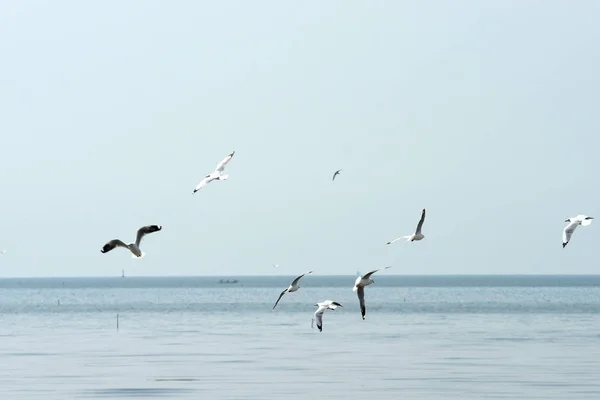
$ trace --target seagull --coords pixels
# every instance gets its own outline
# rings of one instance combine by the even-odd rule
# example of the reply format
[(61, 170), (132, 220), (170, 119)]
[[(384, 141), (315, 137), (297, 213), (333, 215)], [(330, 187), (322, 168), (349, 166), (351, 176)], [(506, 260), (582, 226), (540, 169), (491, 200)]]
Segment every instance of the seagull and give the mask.
[(337, 175), (339, 175), (342, 169), (340, 169), (336, 171), (333, 175), (332, 181), (334, 181)]
[(5, 250), (1, 250), (0, 253), (0, 255), (5, 255), (3, 254), (7, 251)]
[(133, 255), (132, 258), (139, 258), (144, 257), (145, 253), (141, 251), (140, 247), (139, 247), (142, 240), (145, 235), (151, 233), (159, 231), (163, 228), (159, 225), (148, 225), (140, 228), (137, 232), (136, 239), (135, 243), (126, 244), (119, 239), (114, 239), (105, 244), (101, 250), (102, 253), (106, 253), (112, 250), (117, 247), (123, 247), (129, 249)]
[(279, 264), (274, 264), (273, 266), (274, 268), (278, 268), (279, 266)]
[(318, 308), (314, 314), (314, 317), (311, 323), (311, 329), (316, 318), (317, 327), (321, 333), (322, 331), (322, 317), (325, 310), (334, 310), (338, 307), (344, 307), (340, 303), (330, 300), (326, 300), (323, 302), (315, 304)]
[(312, 273), (313, 271), (311, 270), (301, 275), (294, 279), (294, 280), (289, 287), (282, 291), (274, 306), (272, 310), (274, 310), (277, 305), (282, 297), (286, 292), (290, 292), (289, 293), (297, 291), (299, 288), (298, 283), (301, 278), (305, 275)]
[(422, 212), (421, 218), (417, 226), (415, 233), (411, 235), (406, 236), (402, 236), (395, 239), (386, 243), (388, 245), (393, 243), (399, 240), (404, 239), (408, 241), (419, 241), (425, 238), (425, 237), (421, 232), (422, 227), (425, 219), (426, 211), (427, 210), (423, 209)]
[(203, 180), (194, 188), (193, 194), (194, 194), (214, 180), (219, 180), (219, 181), (228, 179), (229, 176), (227, 174), (223, 174), (224, 169), (227, 164), (231, 160), (235, 153), (235, 151), (233, 151), (217, 165), (216, 169), (211, 173), (205, 176)]
[(570, 223), (564, 228), (563, 232), (562, 247), (564, 248), (570, 242), (571, 237), (578, 225), (586, 226), (591, 224), (594, 217), (590, 217), (585, 215), (578, 215), (575, 217), (566, 219), (565, 222)]
[(361, 277), (361, 276), (357, 277), (353, 289), (357, 293), (359, 300), (361, 311), (362, 319), (365, 320), (366, 309), (364, 299), (364, 287), (374, 283), (374, 280), (370, 278), (371, 275), (380, 270), (391, 268), (391, 265), (386, 267), (382, 268), (371, 271)]

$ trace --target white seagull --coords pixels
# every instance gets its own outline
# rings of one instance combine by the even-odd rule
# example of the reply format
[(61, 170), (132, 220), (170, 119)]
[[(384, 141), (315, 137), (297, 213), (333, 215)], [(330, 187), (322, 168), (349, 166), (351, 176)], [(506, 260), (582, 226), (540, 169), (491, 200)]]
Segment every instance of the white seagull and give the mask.
[(272, 310), (274, 310), (277, 305), (282, 297), (286, 292), (294, 292), (298, 290), (299, 288), (298, 283), (300, 279), (304, 276), (313, 272), (312, 270), (311, 270), (299, 276), (293, 280), (289, 287), (282, 291), (277, 300)]
[(278, 268), (279, 266), (279, 264), (274, 264), (273, 266), (274, 268)]
[(215, 180), (219, 180), (220, 181), (228, 179), (228, 175), (223, 173), (224, 169), (227, 164), (231, 160), (235, 153), (235, 151), (233, 151), (217, 165), (216, 169), (211, 173), (205, 176), (203, 180), (194, 188), (193, 194), (200, 190), (211, 182)]
[(314, 314), (314, 317), (311, 323), (311, 327), (312, 329), (315, 319), (317, 323), (317, 327), (321, 333), (322, 329), (322, 319), (323, 313), (327, 310), (334, 310), (338, 307), (344, 307), (340, 303), (330, 300), (326, 300), (323, 302), (315, 304), (318, 308)]
[(131, 251), (133, 258), (141, 258), (146, 254), (140, 250), (140, 244), (144, 236), (147, 234), (159, 231), (163, 228), (159, 225), (148, 225), (140, 228), (137, 232), (136, 239), (134, 243), (125, 244), (124, 242), (119, 239), (114, 239), (105, 244), (101, 250), (102, 253), (106, 253), (112, 250), (117, 247), (122, 247), (126, 248)]
[(425, 237), (421, 232), (422, 227), (425, 219), (426, 211), (427, 210), (423, 209), (422, 212), (421, 218), (417, 226), (415, 233), (411, 235), (406, 236), (402, 236), (395, 239), (386, 243), (388, 245), (402, 239), (404, 239), (408, 241), (419, 241), (425, 238)]
[(591, 217), (584, 215), (578, 215), (575, 217), (566, 219), (565, 222), (568, 222), (568, 225), (564, 228), (563, 232), (562, 247), (564, 248), (570, 242), (571, 237), (578, 225), (585, 226), (590, 225), (595, 217)]
[(364, 296), (364, 287), (374, 283), (374, 280), (370, 278), (371, 275), (380, 270), (391, 268), (391, 265), (386, 267), (382, 268), (371, 271), (361, 277), (361, 276), (357, 277), (353, 289), (353, 291), (357, 292), (361, 310), (362, 319), (365, 320), (366, 309), (365, 305)]
[(5, 255), (3, 254), (7, 251), (5, 250), (1, 250), (0, 253), (1, 255)]

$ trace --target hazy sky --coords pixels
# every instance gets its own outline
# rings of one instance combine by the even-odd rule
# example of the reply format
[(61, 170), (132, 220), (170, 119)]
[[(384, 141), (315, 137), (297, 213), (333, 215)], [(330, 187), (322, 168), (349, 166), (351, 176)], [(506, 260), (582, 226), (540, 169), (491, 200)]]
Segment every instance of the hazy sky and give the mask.
[[(297, 274), (312, 268), (317, 274), (347, 274), (392, 265), (384, 274), (593, 273), (599, 272), (600, 225), (578, 228), (566, 249), (560, 247), (565, 218), (582, 213), (600, 218), (599, 145), (600, 2), (594, 1), (161, 1), (15, 1), (0, 2), (0, 123), (1, 147), (0, 248), (9, 250), (0, 259), (0, 276), (85, 276), (128, 275)], [(146, 237), (142, 245), (147, 257), (136, 261), (125, 248), (102, 254), (99, 249), (112, 238), (134, 241), (136, 229), (145, 224), (162, 224), (164, 230)], [(228, 181), (214, 183), (192, 196), (193, 187), (234, 149), (236, 157), (227, 165)], [(428, 209), (421, 242), (385, 244), (389, 239), (414, 232), (422, 208)], [(330, 175), (341, 167), (342, 173), (333, 184)]]

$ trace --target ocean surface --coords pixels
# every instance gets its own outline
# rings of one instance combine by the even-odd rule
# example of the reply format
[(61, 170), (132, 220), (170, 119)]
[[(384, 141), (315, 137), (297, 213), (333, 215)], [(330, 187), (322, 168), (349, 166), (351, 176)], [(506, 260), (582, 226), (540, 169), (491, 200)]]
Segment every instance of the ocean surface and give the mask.
[[(600, 276), (402, 276), (383, 273), (374, 274), (375, 283), (365, 289), (367, 317), (362, 321), (357, 298), (351, 289), (356, 276), (304, 276), (298, 292), (284, 295), (274, 312), (273, 303), (294, 276), (248, 277), (167, 277), (0, 279), (0, 400), (51, 399), (283, 399), (463, 399), (600, 399)], [(345, 307), (324, 313), (323, 332), (310, 328), (316, 302), (328, 299), (340, 302)], [(238, 283), (220, 284), (219, 279), (238, 279)]]

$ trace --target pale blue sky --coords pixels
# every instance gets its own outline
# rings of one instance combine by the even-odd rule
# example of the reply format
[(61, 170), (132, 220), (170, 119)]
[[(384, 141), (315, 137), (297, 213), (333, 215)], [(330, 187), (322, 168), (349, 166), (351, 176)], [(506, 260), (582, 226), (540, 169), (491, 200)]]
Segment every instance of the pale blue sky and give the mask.
[[(579, 227), (567, 249), (560, 247), (564, 219), (581, 213), (600, 217), (598, 210), (600, 54), (600, 2), (592, 1), (127, 1), (13, 1), (0, 3), (0, 113), (2, 190), (0, 200), (0, 247), (9, 250), (0, 260), (0, 276), (86, 276), (119, 275), (123, 268), (131, 275), (296, 274), (312, 269), (319, 274), (349, 274), (393, 264), (384, 274), (597, 273), (600, 226)], [(144, 239), (145, 259), (134, 260), (124, 248), (101, 254), (102, 244), (114, 238), (132, 241), (138, 226), (161, 223), (163, 230)], [(194, 185), (233, 149), (237, 153), (227, 167), (229, 181), (213, 183), (192, 197)], [(422, 242), (384, 245), (390, 239), (413, 232), (423, 207), (428, 211)], [(341, 167), (344, 171), (332, 185), (331, 174)]]

